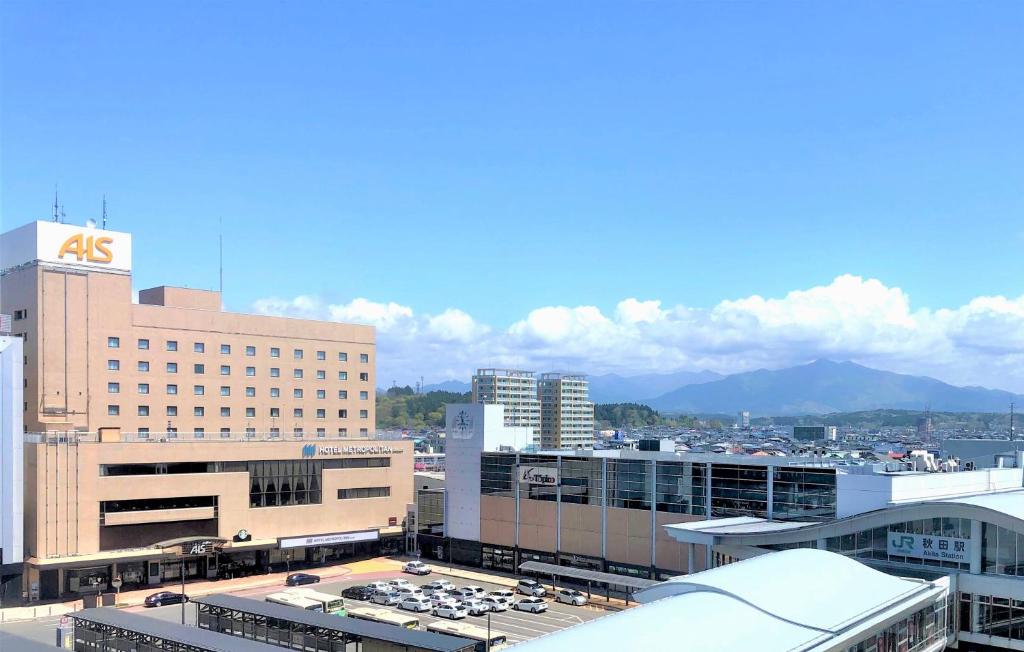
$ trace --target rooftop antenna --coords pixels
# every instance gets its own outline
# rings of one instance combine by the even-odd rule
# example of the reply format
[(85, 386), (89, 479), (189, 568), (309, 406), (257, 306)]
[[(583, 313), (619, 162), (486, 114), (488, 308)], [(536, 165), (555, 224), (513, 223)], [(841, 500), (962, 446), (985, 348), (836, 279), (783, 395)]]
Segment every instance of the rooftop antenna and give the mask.
[(102, 201), (102, 228), (105, 230), (107, 227), (107, 203), (106, 198), (104, 193)]
[(53, 222), (58, 222), (60, 215), (60, 209), (58, 195), (58, 188), (55, 183), (55, 188), (53, 208), (52, 219)]

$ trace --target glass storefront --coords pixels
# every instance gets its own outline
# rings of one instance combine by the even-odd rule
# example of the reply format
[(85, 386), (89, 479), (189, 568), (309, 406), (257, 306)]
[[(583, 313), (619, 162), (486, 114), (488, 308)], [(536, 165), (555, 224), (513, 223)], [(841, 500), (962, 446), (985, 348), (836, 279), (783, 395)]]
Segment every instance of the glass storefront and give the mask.
[(962, 593), (960, 597), (960, 630), (986, 635), (1024, 641), (1024, 601), (985, 595)]
[(76, 569), (64, 570), (64, 593), (87, 594), (107, 591), (111, 577), (111, 565)]
[(982, 567), (984, 573), (991, 574), (1019, 576), (1024, 575), (1024, 535), (989, 523), (983, 523), (983, 532)]
[(834, 469), (814, 468), (783, 468), (775, 467), (773, 473), (773, 517), (777, 519), (807, 519), (811, 518), (832, 519), (836, 514), (836, 478)]
[(497, 570), (512, 573), (516, 573), (515, 558), (515, 553), (514, 549), (494, 546), (482, 545), (482, 567), (486, 569)]
[(867, 639), (847, 648), (847, 652), (913, 652), (929, 648), (946, 639), (948, 631), (948, 615), (946, 599), (941, 599), (931, 605), (913, 613), (882, 631), (874, 633)]

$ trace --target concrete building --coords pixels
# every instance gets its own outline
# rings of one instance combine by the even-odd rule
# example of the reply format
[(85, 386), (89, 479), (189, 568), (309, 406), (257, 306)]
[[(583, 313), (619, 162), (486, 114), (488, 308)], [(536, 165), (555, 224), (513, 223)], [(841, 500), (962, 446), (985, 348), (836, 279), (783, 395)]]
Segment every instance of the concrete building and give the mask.
[(287, 436), (366, 436), (374, 429), (375, 337), (373, 327), (223, 312), (219, 292), (161, 286), (139, 291), (139, 304), (132, 301), (130, 234), (49, 222), (34, 222), (0, 236), (3, 266), (0, 278), (0, 312), (13, 315), (12, 333), (23, 338), (25, 352), (24, 425), (29, 432), (66, 431), (96, 432), (105, 427), (143, 435), (160, 432), (218, 436), (222, 433), (270, 433)]
[(354, 555), (401, 549), (406, 505), (412, 501), (413, 443), (370, 440), (374, 428), (375, 336), (373, 327), (224, 312), (219, 293), (162, 286), (140, 291), (138, 303), (132, 302), (130, 234), (38, 221), (0, 235), (0, 312), (12, 314), (12, 330), (24, 347), (24, 397), (18, 396), (18, 433), (25, 432), (24, 586), (30, 600), (48, 600), (106, 590), (115, 576), (128, 588), (178, 581), (181, 571), (190, 579), (317, 565)]
[(20, 604), (22, 598), (24, 493), (23, 429), (22, 418), (23, 360), (22, 339), (0, 335), (0, 607)]
[(538, 384), (538, 394), (541, 412), (541, 447), (548, 450), (565, 449), (593, 448), (594, 440), (594, 404), (588, 400), (589, 384), (584, 374), (543, 373)]
[(750, 415), (749, 411), (741, 411), (737, 413), (737, 419), (736, 424), (737, 428), (742, 429), (750, 429)]
[(509, 369), (478, 369), (472, 380), (472, 403), (504, 405), (505, 425), (511, 427), (531, 427), (535, 433), (540, 433), (541, 421), (541, 412), (537, 392), (537, 382), (534, 372)]

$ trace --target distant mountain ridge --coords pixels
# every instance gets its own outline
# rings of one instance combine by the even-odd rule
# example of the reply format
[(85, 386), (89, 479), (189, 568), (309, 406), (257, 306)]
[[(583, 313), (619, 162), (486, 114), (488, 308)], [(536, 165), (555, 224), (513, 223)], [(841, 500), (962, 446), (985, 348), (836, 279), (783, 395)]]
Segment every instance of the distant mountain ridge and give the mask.
[(722, 379), (724, 376), (708, 370), (696, 371), (685, 371), (663, 374), (646, 374), (635, 376), (623, 376), (616, 374), (608, 374), (589, 377), (590, 400), (599, 403), (643, 402), (646, 399), (664, 394), (683, 387)]
[(424, 393), (435, 391), (443, 391), (448, 392), (463, 393), (471, 391), (471, 383), (450, 379), (445, 381), (438, 383), (424, 385), (420, 390)]
[(819, 360), (810, 364), (777, 370), (761, 370), (730, 375), (718, 380), (684, 386), (643, 402), (662, 412), (713, 413), (730, 413), (747, 409), (754, 415), (797, 415), (887, 409), (921, 410), (927, 406), (936, 411), (959, 412), (1001, 412), (1007, 410), (1011, 401), (1024, 402), (1024, 395), (980, 387), (959, 387), (928, 377), (906, 375), (874, 369), (853, 363)]

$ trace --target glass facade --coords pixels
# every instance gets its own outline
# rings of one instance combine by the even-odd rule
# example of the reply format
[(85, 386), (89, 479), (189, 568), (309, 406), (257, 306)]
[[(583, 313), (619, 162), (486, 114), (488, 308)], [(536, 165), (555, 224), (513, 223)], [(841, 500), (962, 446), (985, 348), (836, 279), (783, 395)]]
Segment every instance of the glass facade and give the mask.
[(773, 471), (773, 517), (779, 519), (789, 519), (800, 520), (816, 518), (829, 519), (835, 518), (837, 497), (836, 488), (836, 477), (834, 469), (813, 468), (782, 468), (776, 467)]
[(651, 510), (651, 506), (653, 478), (651, 472), (653, 465), (648, 460), (608, 460), (607, 465), (608, 489), (608, 506), (618, 508)]
[(982, 569), (984, 573), (1001, 575), (1024, 576), (1024, 534), (1016, 533), (1010, 530), (987, 523), (983, 523)]
[(686, 462), (658, 462), (656, 472), (656, 511), (697, 515), (706, 515), (706, 465)]
[(867, 639), (847, 648), (847, 652), (913, 652), (926, 649), (946, 639), (950, 622), (946, 599), (941, 599), (930, 605), (913, 613), (882, 631), (874, 633)]
[(513, 478), (516, 454), (492, 453), (485, 453), (481, 460), (481, 494), (486, 495), (492, 494), (509, 497), (513, 497)]
[(601, 506), (603, 486), (602, 481), (602, 460), (598, 458), (564, 458), (561, 472), (562, 502), (567, 503), (584, 504)]
[(960, 606), (959, 629), (963, 631), (1020, 641), (1024, 641), (1024, 601), (994, 596), (964, 593), (960, 593)]
[(889, 537), (893, 534), (905, 534), (938, 537), (945, 537), (970, 540), (971, 534), (970, 520), (955, 518), (932, 518), (892, 524), (855, 533), (826, 539), (826, 549), (847, 556), (859, 558), (885, 561), (895, 563), (970, 571), (970, 562), (961, 562), (922, 558), (918, 556), (889, 554)]
[(440, 489), (435, 490), (418, 490), (416, 525), (418, 534), (443, 535), (444, 529), (445, 491)]
[(322, 481), (323, 461), (294, 460), (290, 461), (246, 462), (250, 478), (250, 507), (268, 507), (288, 505), (318, 504), (322, 503)]
[(768, 468), (759, 466), (711, 464), (711, 516), (718, 517), (751, 516), (768, 518)]

